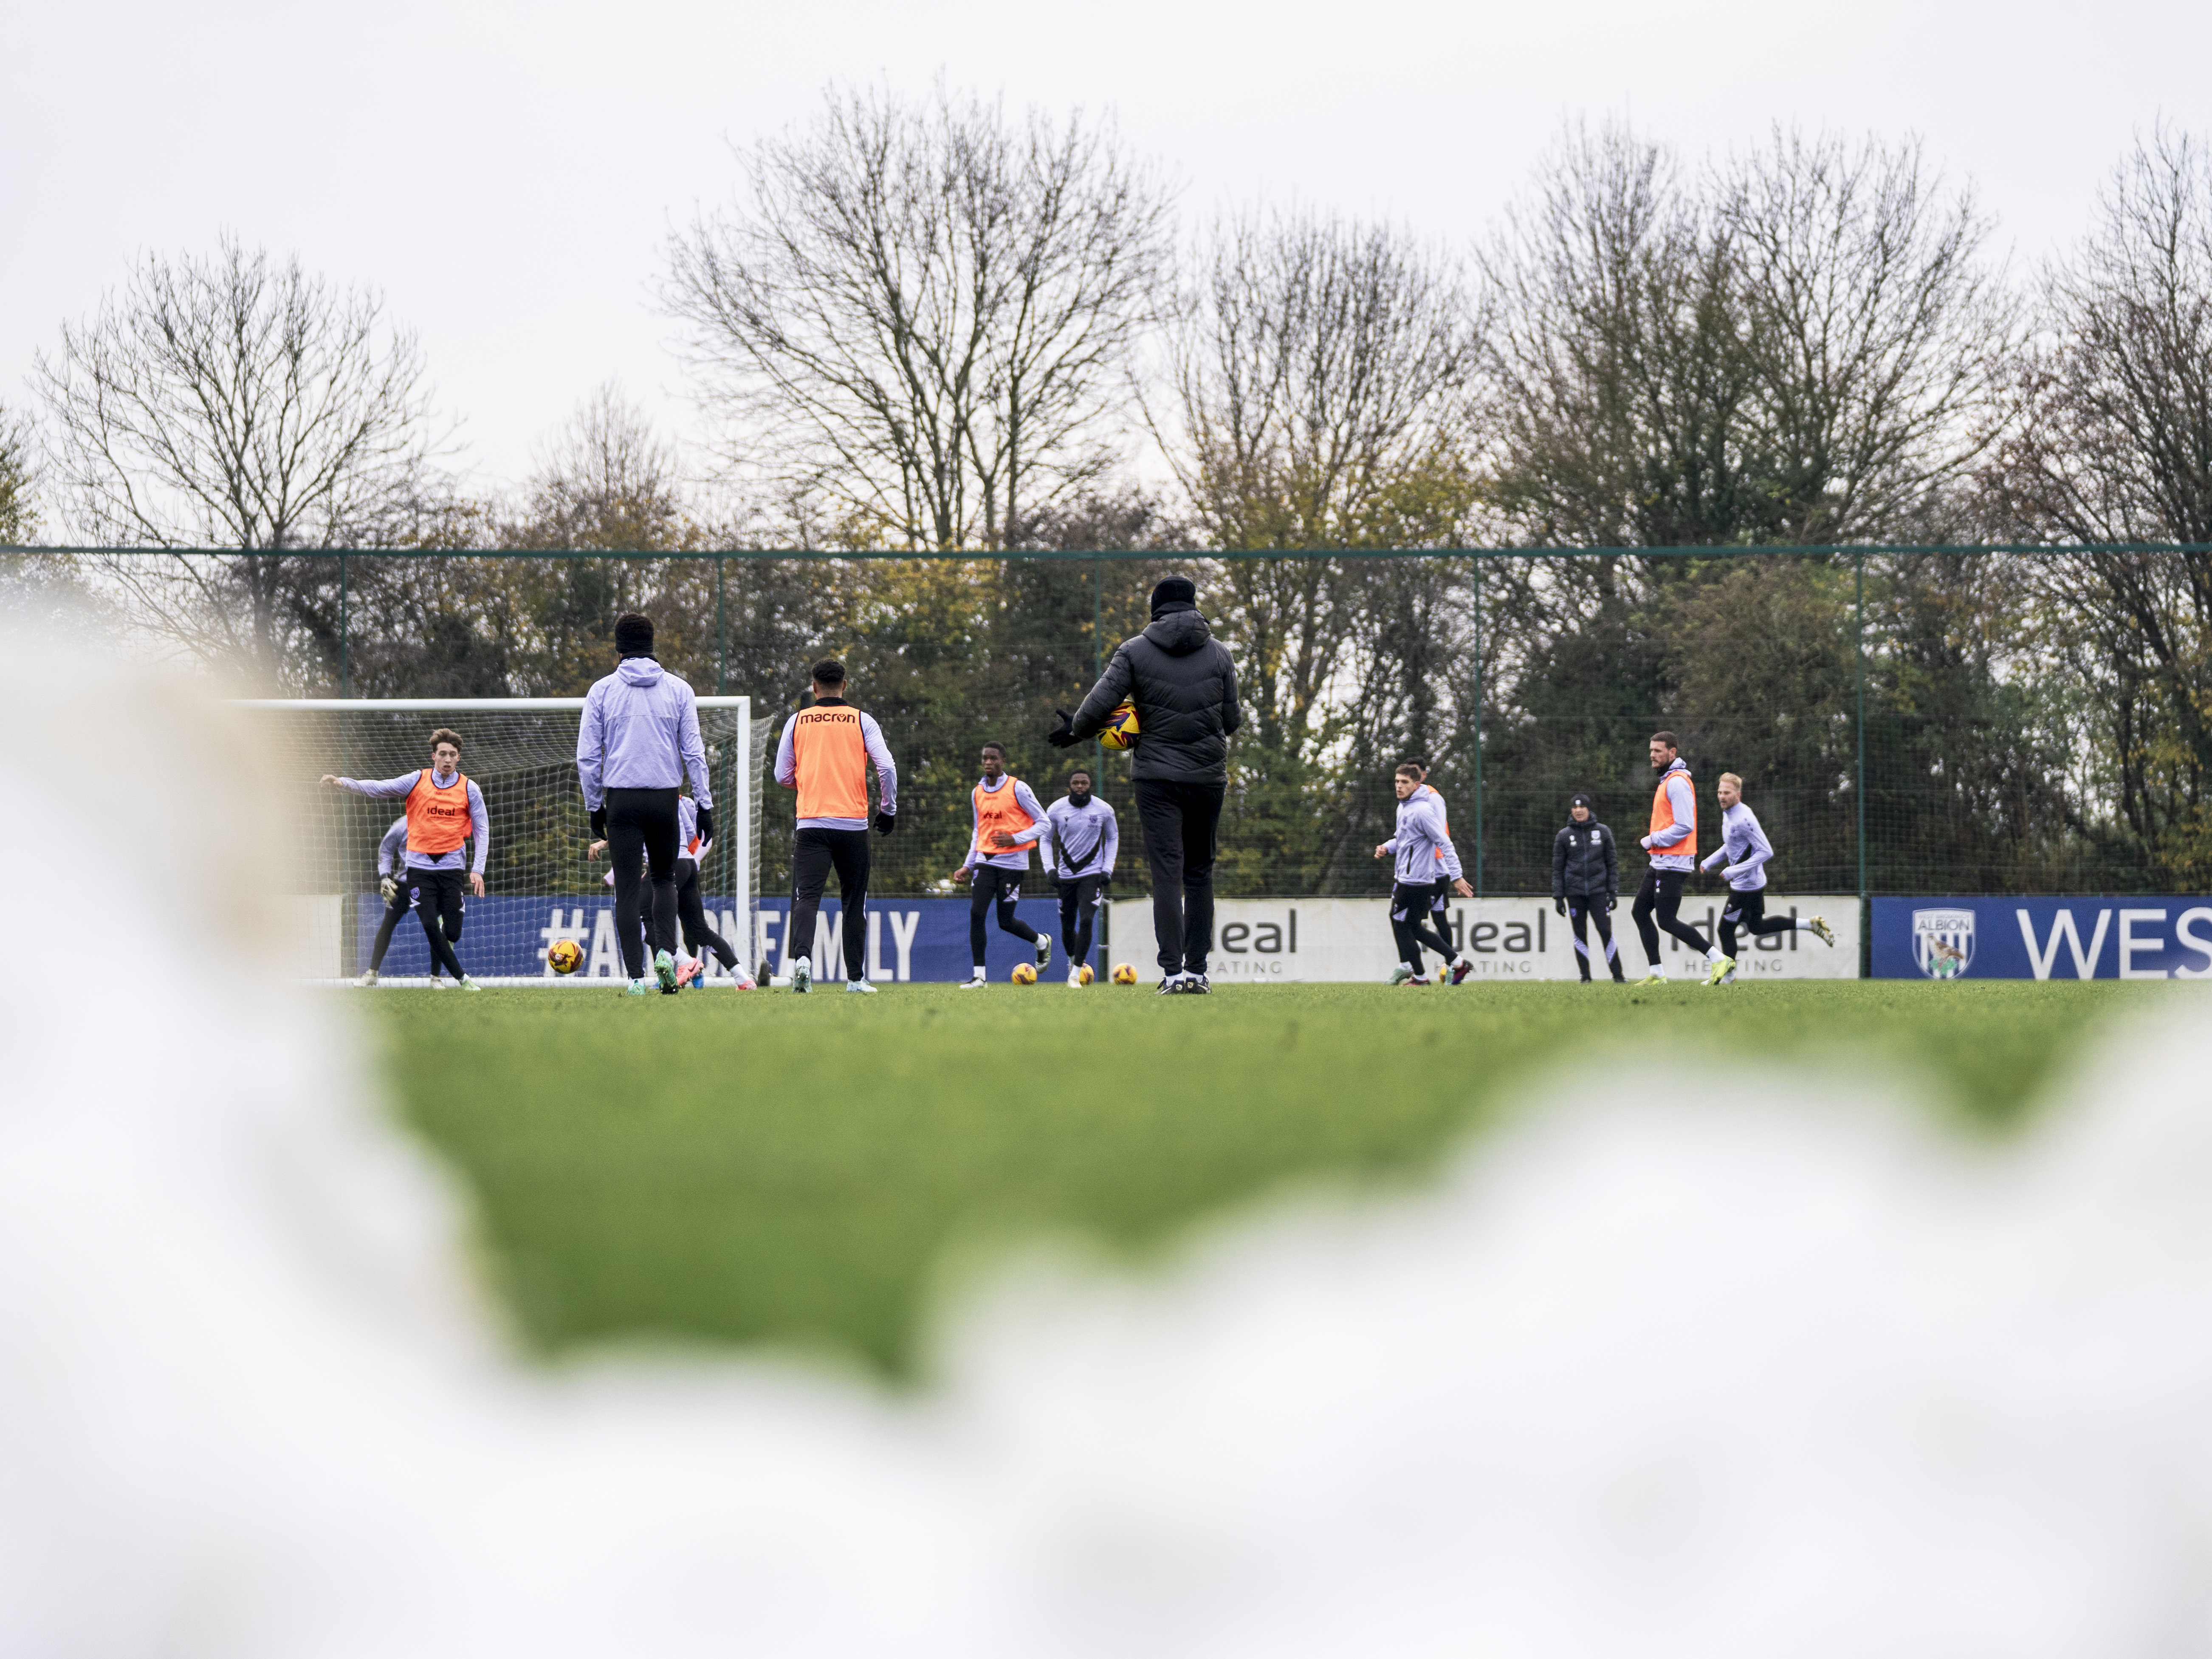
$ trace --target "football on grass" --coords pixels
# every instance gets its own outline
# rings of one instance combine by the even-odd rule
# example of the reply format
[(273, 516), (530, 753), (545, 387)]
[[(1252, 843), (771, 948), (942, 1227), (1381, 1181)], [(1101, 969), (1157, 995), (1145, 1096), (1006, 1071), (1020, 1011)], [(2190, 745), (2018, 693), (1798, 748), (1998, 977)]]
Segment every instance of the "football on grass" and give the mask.
[(1094, 970), (1089, 963), (1085, 963), (1080, 967), (1079, 979), (1079, 985), (1088, 986), (1094, 982), (1095, 977)]
[(1133, 702), (1126, 701), (1112, 712), (1097, 738), (1103, 748), (1115, 750), (1126, 750), (1134, 746), (1139, 738), (1139, 721)]
[(584, 952), (579, 942), (572, 939), (563, 939), (554, 941), (547, 951), (547, 962), (556, 974), (565, 975), (574, 974), (584, 963)]
[(1133, 963), (1122, 963), (1115, 965), (1111, 971), (1110, 976), (1112, 982), (1117, 985), (1134, 985), (1137, 981), (1137, 972)]
[(1035, 964), (1029, 963), (1021, 963), (1015, 965), (1011, 973), (1012, 982), (1020, 985), (1036, 984), (1037, 978), (1037, 973)]

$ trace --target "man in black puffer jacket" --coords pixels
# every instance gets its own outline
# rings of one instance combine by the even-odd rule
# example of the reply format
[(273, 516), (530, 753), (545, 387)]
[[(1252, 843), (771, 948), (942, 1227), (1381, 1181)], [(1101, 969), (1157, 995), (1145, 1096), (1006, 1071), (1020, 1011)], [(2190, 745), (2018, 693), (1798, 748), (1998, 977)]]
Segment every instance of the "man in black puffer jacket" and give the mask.
[(1132, 775), (1152, 879), (1155, 929), (1163, 994), (1205, 993), (1212, 925), (1212, 877), (1226, 781), (1226, 740), (1242, 724), (1234, 664), (1196, 609), (1194, 583), (1183, 577), (1161, 580), (1152, 593), (1152, 622), (1141, 635), (1124, 641), (1073, 717), (1060, 710), (1062, 725), (1048, 738), (1055, 747), (1066, 748), (1094, 737), (1123, 701), (1133, 702), (1139, 721)]
[(1591, 963), (1585, 925), (1594, 922), (1611, 976), (1617, 983), (1626, 981), (1609, 921), (1618, 895), (1618, 860), (1614, 839), (1608, 827), (1595, 820), (1591, 797), (1579, 792), (1571, 799), (1569, 823), (1557, 834), (1553, 851), (1553, 898), (1559, 915), (1571, 916), (1582, 982), (1591, 982)]

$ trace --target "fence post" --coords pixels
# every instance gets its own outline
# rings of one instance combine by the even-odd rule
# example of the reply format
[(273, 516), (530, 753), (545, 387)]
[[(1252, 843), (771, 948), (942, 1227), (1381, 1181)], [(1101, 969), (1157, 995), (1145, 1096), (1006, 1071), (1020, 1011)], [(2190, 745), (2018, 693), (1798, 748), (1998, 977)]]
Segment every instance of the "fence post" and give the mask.
[(1484, 759), (1483, 751), (1485, 685), (1481, 560), (1479, 554), (1474, 559), (1474, 887), (1478, 900), (1485, 896), (1484, 872)]
[(1866, 719), (1864, 630), (1864, 553), (1863, 549), (1855, 554), (1855, 654), (1856, 716), (1856, 761), (1855, 787), (1856, 799), (1857, 883), (1863, 938), (1867, 923), (1868, 887), (1867, 864)]
[(727, 644), (725, 605), (725, 577), (726, 554), (718, 551), (715, 559), (718, 653), (717, 696), (727, 696), (726, 651)]
[(338, 556), (340, 582), (338, 633), (338, 667), (339, 695), (342, 699), (349, 697), (349, 562), (347, 555), (342, 552)]

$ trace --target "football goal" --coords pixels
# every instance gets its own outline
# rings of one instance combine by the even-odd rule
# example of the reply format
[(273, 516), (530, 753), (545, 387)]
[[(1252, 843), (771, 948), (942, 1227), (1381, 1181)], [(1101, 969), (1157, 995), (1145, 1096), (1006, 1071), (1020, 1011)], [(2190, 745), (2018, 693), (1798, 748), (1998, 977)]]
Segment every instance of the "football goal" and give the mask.
[[(581, 698), (252, 701), (237, 704), (286, 794), (285, 822), (301, 840), (285, 860), (287, 968), (299, 978), (349, 980), (366, 969), (387, 907), (379, 887), (378, 847), (404, 805), (318, 786), (324, 773), (366, 780), (389, 779), (428, 764), (431, 732), (447, 726), (463, 738), (462, 772), (480, 786), (489, 822), (485, 897), (468, 897), (458, 954), (467, 973), (483, 982), (552, 983), (545, 953), (556, 939), (574, 939), (585, 952), (580, 979), (622, 977), (607, 860), (588, 856), (592, 837), (574, 769)], [(700, 871), (708, 919), (747, 964), (757, 956), (757, 895), (764, 731), (753, 724), (750, 697), (699, 697), (697, 706), (714, 788), (715, 836)], [(405, 915), (392, 930), (380, 972), (385, 981), (427, 981), (431, 957), (418, 921)]]

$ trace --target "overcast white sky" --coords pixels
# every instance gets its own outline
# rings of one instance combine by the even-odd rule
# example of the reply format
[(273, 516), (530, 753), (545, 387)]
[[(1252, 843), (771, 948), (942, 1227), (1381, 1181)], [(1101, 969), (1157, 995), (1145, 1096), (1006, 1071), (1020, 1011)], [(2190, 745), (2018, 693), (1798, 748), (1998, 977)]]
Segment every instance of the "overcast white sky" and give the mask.
[(2160, 114), (2211, 132), (2212, 4), (2203, 0), (2109, 0), (2103, 6), (1882, 0), (1822, 6), (1751, 0), (1596, 0), (1583, 5), (1144, 0), (1059, 9), (1008, 0), (842, 0), (841, 3), (465, 0), (321, 8), (271, 0), (75, 0), (70, 3), (12, 7), (0, 75), (0, 399), (21, 404), (33, 354), (122, 279), (138, 251), (206, 251), (226, 227), (342, 283), (373, 283), (423, 338), (442, 410), (464, 419), (468, 461), (485, 483), (518, 478), (537, 440), (597, 383), (615, 379), (682, 438), (698, 433), (653, 294), (668, 228), (730, 192), (731, 143), (807, 118), (830, 80), (883, 81), (919, 93), (936, 76), (1021, 104), (1114, 110), (1127, 139), (1176, 170), (1192, 216), (1261, 192), (1402, 220), (1442, 238), (1475, 237), (1516, 190), (1564, 118), (1622, 113), (1693, 155), (1757, 140), (1771, 121), (1922, 137), (1951, 176), (1972, 178), (2014, 257), (2032, 261), (2079, 231), (2106, 169)]

